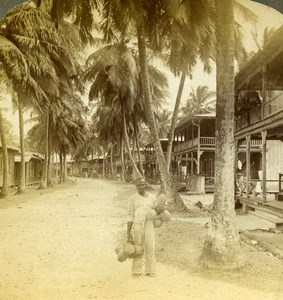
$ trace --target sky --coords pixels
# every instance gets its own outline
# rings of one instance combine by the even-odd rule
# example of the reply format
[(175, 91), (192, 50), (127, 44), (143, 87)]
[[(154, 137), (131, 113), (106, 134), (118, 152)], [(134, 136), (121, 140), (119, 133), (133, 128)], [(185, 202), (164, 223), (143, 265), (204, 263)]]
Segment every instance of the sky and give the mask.
[[(263, 4), (248, 0), (237, 0), (241, 3), (246, 6), (252, 11), (259, 16), (257, 25), (256, 26), (259, 37), (262, 36), (262, 33), (265, 27), (272, 27), (277, 28), (283, 24), (283, 14), (279, 13), (278, 11)], [(203, 66), (199, 63), (194, 69), (192, 79), (187, 79), (186, 81), (182, 99), (182, 103), (184, 104), (188, 98), (192, 87), (195, 91), (199, 85), (207, 85), (211, 91), (216, 91), (216, 80), (215, 67), (211, 74), (207, 74), (203, 72)], [(166, 108), (170, 110), (173, 110), (179, 84), (179, 78), (174, 77), (172, 73), (166, 70), (169, 84), (169, 90)], [(1, 107), (8, 107), (5, 114), (8, 119), (13, 122), (15, 135), (18, 135), (18, 116), (17, 112), (13, 113), (13, 110), (9, 104), (12, 100), (7, 96), (6, 99), (0, 103)], [(250, 33), (253, 28), (245, 22), (242, 22), (243, 29), (245, 29), (245, 44), (248, 49), (251, 50), (255, 49), (255, 45), (250, 37)], [(11, 3), (17, 4), (24, 1), (22, 0), (0, 0), (0, 17), (2, 17), (4, 12), (11, 7)], [(26, 118), (28, 118), (30, 114), (26, 114)], [(259, 2), (264, 2), (263, 0), (259, 0)]]

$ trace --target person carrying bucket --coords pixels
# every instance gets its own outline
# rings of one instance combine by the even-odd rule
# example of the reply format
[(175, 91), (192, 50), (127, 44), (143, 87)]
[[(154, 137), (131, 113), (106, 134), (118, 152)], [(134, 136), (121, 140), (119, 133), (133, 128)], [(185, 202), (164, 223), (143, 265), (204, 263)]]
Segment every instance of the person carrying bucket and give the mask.
[[(136, 187), (138, 192), (131, 196), (128, 202), (127, 227), (127, 237), (128, 241), (133, 241), (134, 245), (141, 245), (144, 247), (145, 263), (145, 275), (152, 277), (155, 277), (155, 231), (153, 221), (156, 215), (156, 197), (152, 194), (145, 191), (147, 184), (145, 178), (138, 178), (135, 182)], [(132, 259), (132, 275), (135, 277), (139, 277), (143, 272), (143, 266), (142, 264), (143, 256), (139, 256)]]

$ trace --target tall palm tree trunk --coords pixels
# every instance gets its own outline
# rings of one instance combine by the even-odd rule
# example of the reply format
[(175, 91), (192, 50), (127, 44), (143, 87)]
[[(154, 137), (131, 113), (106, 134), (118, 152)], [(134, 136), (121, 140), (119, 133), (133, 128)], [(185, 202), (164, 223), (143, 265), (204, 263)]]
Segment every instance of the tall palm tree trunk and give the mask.
[[(50, 186), (52, 185), (52, 178), (51, 180), (52, 175), (52, 171), (53, 165), (51, 160), (52, 152), (52, 144), (51, 127), (51, 122), (49, 122), (48, 139), (48, 150), (49, 148), (48, 155), (48, 159), (47, 176), (47, 185)], [(51, 117), (51, 113), (49, 116), (49, 121)]]
[(6, 138), (4, 129), (3, 120), (2, 110), (0, 108), (0, 131), (2, 147), (3, 168), (3, 180), (1, 190), (1, 198), (4, 198), (8, 196), (9, 188), (9, 176), (8, 172), (9, 172), (8, 158), (8, 154), (6, 142)]
[(172, 149), (174, 138), (175, 127), (176, 127), (178, 117), (178, 113), (181, 101), (183, 91), (186, 77), (186, 73), (187, 72), (183, 71), (181, 77), (177, 95), (176, 99), (173, 113), (171, 123), (170, 129), (168, 135), (168, 144), (167, 148), (166, 159), (168, 171), (170, 171), (171, 160), (172, 154)]
[(58, 155), (55, 151), (54, 156), (55, 154), (55, 167), (56, 165), (55, 172), (55, 177), (57, 181), (58, 178), (58, 166), (59, 168), (58, 161)]
[(66, 151), (64, 151), (63, 154), (63, 182), (66, 182), (67, 180), (67, 158)]
[(121, 163), (121, 179), (124, 180), (125, 178), (125, 168), (124, 153), (123, 139), (122, 137), (120, 143), (120, 147)]
[(106, 161), (107, 153), (104, 149), (103, 160), (103, 169), (102, 178), (105, 179), (106, 169)]
[(131, 153), (129, 141), (127, 131), (127, 126), (126, 122), (125, 113), (122, 104), (122, 108), (123, 124), (123, 131), (124, 141), (126, 146), (130, 161), (131, 161), (132, 165), (133, 168), (137, 176), (138, 177), (142, 177), (142, 176), (140, 172), (135, 163), (132, 153)]
[(26, 181), (25, 168), (25, 157), (24, 138), (24, 127), (23, 108), (22, 101), (20, 100), (18, 100), (18, 104), (19, 120), (19, 127), (20, 147), (21, 156), (20, 171), (20, 177), (19, 186), (17, 192), (18, 193), (23, 193), (25, 190)]
[(236, 219), (234, 196), (234, 131), (234, 48), (233, 22), (234, 20), (233, 13), (233, 0), (216, 0), (216, 27), (217, 49), (216, 65), (217, 87), (216, 119), (216, 133), (215, 137), (216, 141), (215, 156), (215, 187), (213, 209), (211, 220), (204, 246), (201, 260), (206, 267), (231, 269), (240, 267), (244, 261), (240, 245)]
[(142, 22), (138, 27), (138, 40), (139, 56), (142, 82), (143, 94), (145, 101), (145, 109), (147, 118), (152, 136), (153, 141), (155, 149), (156, 155), (160, 170), (163, 184), (167, 195), (171, 203), (173, 202), (177, 205), (186, 208), (181, 198), (177, 192), (176, 188), (174, 184), (172, 175), (168, 171), (167, 165), (162, 149), (158, 134), (158, 130), (156, 124), (153, 112), (152, 103), (152, 99), (150, 89), (148, 72), (147, 63), (146, 44), (144, 30)]
[(110, 154), (110, 175), (112, 180), (114, 178), (114, 174), (113, 161), (113, 151), (114, 153), (113, 149), (114, 145), (111, 145)]
[(136, 120), (134, 114), (133, 115), (133, 120), (134, 132), (134, 136), (137, 148), (137, 152), (139, 161), (140, 171), (142, 175), (143, 177), (144, 175), (143, 163), (142, 160), (140, 150), (140, 146), (138, 137), (138, 133)]
[(45, 145), (44, 162), (42, 175), (42, 179), (40, 187), (42, 189), (46, 189), (47, 187), (48, 168), (48, 159), (49, 155), (48, 142), (49, 124), (49, 109), (47, 109), (47, 111), (45, 115)]
[(59, 150), (59, 154), (60, 170), (60, 180), (59, 180), (61, 184), (63, 181), (63, 154), (62, 150)]

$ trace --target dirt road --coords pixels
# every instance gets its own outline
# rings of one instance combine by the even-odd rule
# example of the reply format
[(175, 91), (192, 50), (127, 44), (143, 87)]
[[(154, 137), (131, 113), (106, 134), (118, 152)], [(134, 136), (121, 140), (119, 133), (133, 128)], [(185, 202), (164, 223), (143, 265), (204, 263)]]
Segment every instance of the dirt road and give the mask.
[[(271, 294), (237, 286), (232, 284), (202, 278), (166, 264), (157, 263), (157, 275), (154, 279), (143, 276), (139, 278), (132, 278), (130, 273), (131, 265), (131, 260), (122, 263), (118, 263), (114, 250), (117, 245), (117, 241), (126, 230), (125, 207), (127, 197), (136, 190), (134, 186), (120, 182), (103, 181), (98, 179), (78, 179), (76, 184), (66, 189), (56, 189), (51, 193), (44, 193), (32, 199), (28, 199), (28, 193), (25, 200), (20, 204), (11, 202), (9, 206), (0, 208), (0, 300), (44, 300), (124, 299), (247, 299), (282, 299), (282, 294), (275, 291)], [(282, 285), (282, 280), (278, 282), (278, 287)]]

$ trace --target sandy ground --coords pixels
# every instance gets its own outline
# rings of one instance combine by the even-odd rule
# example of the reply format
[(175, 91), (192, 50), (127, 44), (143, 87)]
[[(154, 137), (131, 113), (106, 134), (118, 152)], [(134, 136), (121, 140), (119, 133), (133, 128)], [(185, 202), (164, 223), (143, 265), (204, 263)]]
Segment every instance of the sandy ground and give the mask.
[(243, 249), (247, 257), (246, 267), (238, 271), (222, 272), (201, 269), (198, 262), (206, 232), (205, 226), (189, 220), (185, 222), (175, 219), (156, 230), (157, 242), (157, 276), (153, 278), (145, 277), (131, 278), (131, 260), (121, 263), (117, 261), (114, 249), (125, 237), (126, 225), (125, 207), (127, 199), (136, 190), (133, 185), (120, 182), (103, 181), (98, 179), (78, 179), (76, 184), (59, 185), (50, 190), (28, 192), (23, 196), (15, 196), (0, 203), (0, 300), (35, 299), (65, 300), (98, 299), (248, 299), (283, 299), (283, 265), (281, 260), (243, 240)]

